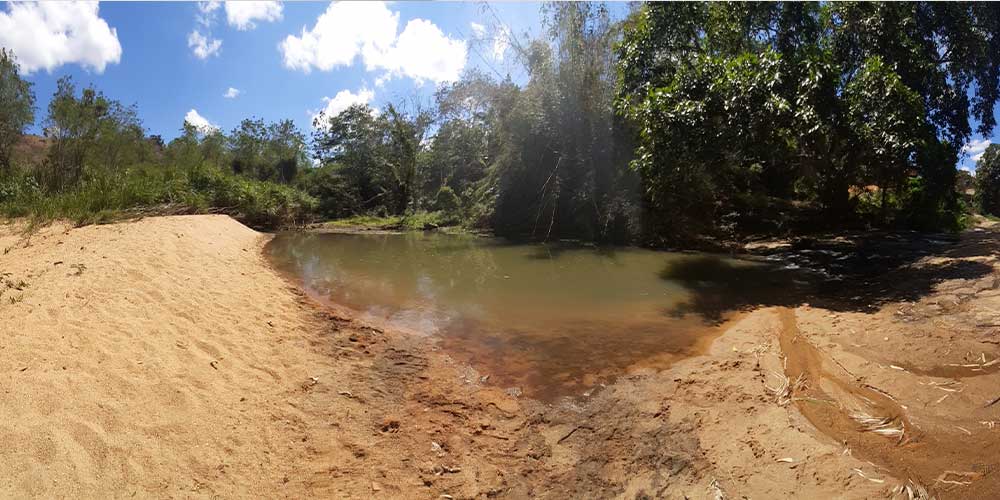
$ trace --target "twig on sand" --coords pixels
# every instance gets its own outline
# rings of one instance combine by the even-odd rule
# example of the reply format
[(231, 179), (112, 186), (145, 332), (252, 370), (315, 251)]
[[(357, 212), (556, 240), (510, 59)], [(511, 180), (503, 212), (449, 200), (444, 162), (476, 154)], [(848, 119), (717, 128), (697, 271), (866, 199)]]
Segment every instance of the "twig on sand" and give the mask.
[(897, 403), (899, 401), (889, 393), (871, 384), (866, 383), (862, 386), (874, 391), (884, 396)]
[(869, 481), (881, 484), (885, 482), (884, 480), (870, 477), (864, 474), (862, 470), (858, 468), (854, 468), (853, 471), (863, 478)]
[(593, 430), (594, 429), (588, 426), (576, 426), (565, 435), (557, 441), (557, 444), (561, 443), (570, 437), (577, 431), (581, 429)]
[(872, 432), (887, 437), (893, 437), (898, 436), (897, 444), (903, 441), (905, 434), (905, 425), (901, 422), (897, 423), (896, 419), (888, 417), (875, 417), (863, 412), (858, 412), (850, 415), (850, 417), (862, 425), (861, 432)]
[(970, 484), (981, 476), (981, 474), (976, 472), (961, 472), (946, 470), (939, 475), (934, 481), (937, 482), (947, 484), (964, 486)]
[(709, 485), (709, 491), (713, 500), (726, 500), (727, 496), (724, 491), (721, 487), (717, 479), (713, 478)]
[(775, 396), (776, 402), (779, 406), (784, 406), (793, 400), (792, 395), (793, 393), (802, 389), (806, 384), (806, 379), (804, 374), (800, 374), (794, 382), (790, 382), (788, 377), (778, 372), (772, 370), (771, 373), (779, 382), (778, 386), (772, 387), (765, 383), (765, 388)]
[(907, 483), (899, 485), (892, 490), (892, 498), (901, 497), (907, 500), (932, 500), (933, 498), (928, 493), (926, 489), (921, 485), (908, 479)]
[(983, 408), (987, 408), (992, 406), (999, 402), (1000, 402), (1000, 396), (998, 396), (985, 404)]

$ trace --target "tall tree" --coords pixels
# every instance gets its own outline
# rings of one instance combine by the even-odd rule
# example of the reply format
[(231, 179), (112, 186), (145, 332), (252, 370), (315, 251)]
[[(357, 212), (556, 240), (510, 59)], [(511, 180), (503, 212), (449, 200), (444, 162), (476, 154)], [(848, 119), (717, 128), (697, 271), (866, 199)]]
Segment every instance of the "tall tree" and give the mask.
[(52, 140), (48, 154), (47, 177), (51, 188), (60, 189), (82, 180), (86, 167), (91, 167), (95, 172), (115, 173), (124, 166), (135, 164), (151, 146), (145, 139), (144, 129), (134, 106), (125, 106), (92, 87), (87, 87), (77, 96), (76, 87), (69, 76), (58, 79), (56, 91), (49, 103), (45, 133)]
[(990, 144), (976, 164), (976, 200), (980, 210), (984, 213), (1000, 217), (1000, 144)]
[(0, 173), (9, 173), (11, 169), (11, 160), (14, 146), (20, 139), (27, 127), (34, 123), (35, 97), (31, 88), (32, 84), (21, 78), (18, 64), (12, 51), (0, 47)]
[(542, 239), (558, 235), (600, 239), (629, 232), (626, 226), (635, 221), (631, 174), (626, 168), (632, 145), (612, 110), (615, 77), (613, 47), (618, 31), (605, 6), (597, 3), (558, 3), (545, 6), (546, 37), (527, 44), (516, 43), (516, 53), (528, 72), (529, 81), (503, 116), (503, 120), (493, 133), (499, 133), (501, 145), (491, 162), (480, 190), (488, 210), (489, 224), (499, 233), (529, 235)]
[(388, 121), (384, 114), (378, 113), (367, 105), (352, 105), (337, 115), (329, 116), (322, 114), (314, 120), (313, 145), (315, 159), (323, 165), (335, 165), (338, 172), (345, 179), (353, 192), (351, 196), (358, 201), (360, 210), (373, 210), (389, 193), (384, 167), (389, 138)]
[(832, 216), (841, 216), (849, 210), (848, 186), (875, 182), (884, 192), (902, 193), (907, 175), (920, 175), (929, 194), (945, 203), (953, 199), (954, 173), (960, 147), (971, 137), (970, 117), (979, 121), (978, 133), (988, 135), (994, 125), (993, 111), (1000, 87), (1000, 6), (975, 3), (770, 3), (648, 4), (636, 10), (626, 24), (626, 33), (619, 47), (617, 109), (635, 125), (639, 143), (634, 166), (642, 175), (648, 199), (661, 221), (715, 220), (731, 210), (747, 209), (747, 201), (780, 194), (794, 186), (800, 196), (815, 196)]
[(398, 215), (406, 212), (414, 198), (418, 175), (418, 156), (422, 149), (425, 135), (431, 120), (430, 114), (422, 110), (411, 113), (400, 111), (396, 105), (390, 104), (386, 107), (388, 117), (390, 142), (385, 162), (391, 183), (394, 201), (394, 213)]

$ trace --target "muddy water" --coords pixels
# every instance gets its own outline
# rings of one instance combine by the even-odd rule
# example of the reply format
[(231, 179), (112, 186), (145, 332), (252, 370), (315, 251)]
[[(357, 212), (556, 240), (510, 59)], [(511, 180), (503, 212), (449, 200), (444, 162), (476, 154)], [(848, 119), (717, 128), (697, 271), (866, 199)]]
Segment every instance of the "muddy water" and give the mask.
[[(298, 281), (313, 296), (353, 310), (364, 319), (396, 328), (434, 336), (449, 354), (473, 367), (484, 381), (544, 400), (579, 395), (621, 374), (642, 367), (660, 367), (701, 350), (716, 331), (719, 317), (684, 312), (694, 297), (690, 277), (683, 272), (688, 262), (704, 267), (707, 258), (723, 269), (747, 269), (761, 264), (701, 255), (678, 254), (636, 249), (599, 249), (585, 246), (511, 244), (500, 240), (444, 234), (345, 234), (289, 233), (276, 236), (265, 251), (276, 267)], [(685, 282), (669, 278), (674, 274), (685, 276)]]

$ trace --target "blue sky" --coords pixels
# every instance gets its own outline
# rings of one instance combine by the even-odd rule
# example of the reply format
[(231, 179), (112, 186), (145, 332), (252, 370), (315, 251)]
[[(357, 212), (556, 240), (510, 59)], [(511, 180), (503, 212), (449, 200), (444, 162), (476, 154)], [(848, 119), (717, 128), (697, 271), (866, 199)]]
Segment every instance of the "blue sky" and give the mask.
[[(396, 2), (389, 3), (211, 2), (115, 3), (9, 3), (0, 8), (0, 45), (14, 50), (28, 79), (33, 82), (38, 102), (37, 122), (32, 132), (39, 133), (47, 104), (59, 77), (71, 74), (79, 86), (91, 84), (125, 104), (136, 104), (149, 133), (162, 135), (167, 141), (177, 136), (186, 118), (197, 125), (231, 130), (244, 118), (254, 116), (270, 121), (291, 118), (305, 131), (311, 130), (312, 116), (323, 109), (333, 113), (356, 101), (380, 106), (388, 101), (418, 97), (428, 100), (437, 86), (456, 79), (465, 69), (478, 68), (523, 79), (504, 42), (511, 33), (520, 38), (541, 31), (540, 3), (464, 3)], [(959, 166), (970, 171), (986, 146), (999, 139), (996, 131), (991, 138), (973, 137)], [(614, 15), (624, 15), (626, 4), (610, 4)]]
[(471, 3), (426, 3), (350, 4), (261, 2), (257, 4), (213, 2), (191, 3), (102, 3), (98, 4), (7, 4), (0, 8), (0, 45), (14, 50), (35, 91), (38, 103), (36, 134), (59, 76), (71, 75), (80, 87), (91, 83), (111, 97), (127, 104), (135, 103), (150, 134), (159, 134), (168, 140), (177, 136), (186, 116), (229, 131), (245, 117), (256, 116), (266, 120), (293, 119), (303, 130), (310, 131), (313, 114), (328, 107), (334, 111), (353, 102), (369, 102), (376, 107), (390, 100), (418, 96), (429, 99), (437, 85), (453, 80), (464, 70), (476, 67), (519, 75), (503, 42), (507, 33), (537, 33), (540, 29), (539, 3), (499, 3), (488, 6)]

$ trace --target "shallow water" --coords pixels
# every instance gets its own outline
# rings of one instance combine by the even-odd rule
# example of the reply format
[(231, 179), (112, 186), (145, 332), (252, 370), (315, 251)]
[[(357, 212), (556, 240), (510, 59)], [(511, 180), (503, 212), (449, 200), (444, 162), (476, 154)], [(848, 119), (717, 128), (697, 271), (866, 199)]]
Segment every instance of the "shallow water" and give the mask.
[(502, 240), (435, 233), (377, 234), (294, 233), (279, 234), (267, 247), (266, 254), (277, 268), (298, 281), (313, 296), (355, 310), (362, 318), (409, 331), (435, 335), (449, 355), (471, 365), (491, 384), (517, 389), (529, 396), (549, 401), (561, 396), (577, 396), (627, 371), (643, 367), (661, 367), (704, 348), (719, 316), (691, 313), (686, 306), (693, 300), (693, 283), (704, 284), (684, 271), (689, 268), (704, 269), (706, 261), (713, 263), (710, 272), (729, 274), (734, 270), (755, 268), (758, 264), (711, 256), (671, 253), (632, 248), (599, 248), (561, 244), (512, 244)]

